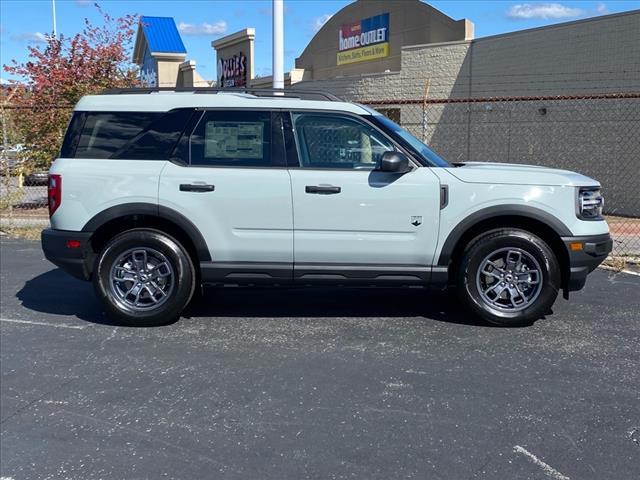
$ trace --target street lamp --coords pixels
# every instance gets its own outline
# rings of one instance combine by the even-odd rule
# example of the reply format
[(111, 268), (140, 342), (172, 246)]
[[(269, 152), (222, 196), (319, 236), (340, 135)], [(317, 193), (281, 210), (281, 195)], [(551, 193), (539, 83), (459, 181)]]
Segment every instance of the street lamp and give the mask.
[(283, 6), (284, 0), (273, 0), (273, 31), (272, 78), (272, 85), (274, 89), (284, 89), (284, 72), (283, 68), (284, 46), (283, 17)]

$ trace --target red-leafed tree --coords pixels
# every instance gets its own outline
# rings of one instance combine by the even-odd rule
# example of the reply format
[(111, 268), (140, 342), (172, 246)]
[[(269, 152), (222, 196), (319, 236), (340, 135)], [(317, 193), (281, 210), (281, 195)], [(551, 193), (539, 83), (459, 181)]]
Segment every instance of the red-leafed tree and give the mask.
[(4, 70), (24, 80), (13, 82), (8, 90), (15, 92), (8, 103), (14, 125), (25, 146), (24, 155), (34, 169), (46, 167), (58, 153), (73, 106), (84, 95), (97, 93), (107, 88), (121, 88), (137, 86), (137, 66), (131, 63), (131, 51), (138, 19), (134, 14), (114, 19), (94, 4), (103, 17), (103, 24), (98, 26), (85, 19), (84, 29), (73, 37), (47, 36), (44, 47), (29, 46), (29, 60), (24, 63), (13, 62), (9, 65), (4, 65)]

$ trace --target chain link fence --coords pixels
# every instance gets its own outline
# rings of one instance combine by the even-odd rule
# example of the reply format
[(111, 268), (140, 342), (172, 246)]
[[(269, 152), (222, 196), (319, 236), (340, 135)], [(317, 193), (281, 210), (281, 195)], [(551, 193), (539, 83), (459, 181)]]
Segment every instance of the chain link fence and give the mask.
[(557, 97), (511, 97), (448, 99), (378, 100), (359, 102), (369, 105), (404, 127), (450, 162), (486, 161), (537, 165), (576, 171), (598, 180), (602, 185), (605, 198), (605, 211), (614, 239), (614, 254), (640, 257), (640, 93)]
[[(615, 240), (614, 254), (640, 257), (640, 112), (640, 93), (557, 97), (510, 97), (451, 99), (376, 100), (361, 102), (371, 106), (403, 126), (450, 162), (487, 161), (538, 165), (576, 171), (597, 179), (602, 183), (606, 201), (605, 212)], [(3, 145), (0, 154), (0, 220), (16, 225), (47, 224), (47, 168), (29, 160), (29, 152), (22, 149), (18, 143), (8, 141), (12, 114), (19, 113), (9, 108), (2, 108)]]
[(20, 105), (13, 105), (5, 99), (0, 106), (0, 121), (2, 132), (2, 143), (0, 147), (0, 225), (9, 227), (36, 226), (43, 226), (48, 224), (48, 209), (47, 188), (49, 161), (37, 161), (28, 149), (21, 141), (21, 135), (17, 120), (22, 116), (49, 120), (51, 125), (49, 130), (57, 132), (55, 138), (61, 138), (64, 131), (60, 131), (59, 122), (54, 122), (52, 117), (61, 115), (70, 117), (73, 105), (40, 105), (32, 107)]

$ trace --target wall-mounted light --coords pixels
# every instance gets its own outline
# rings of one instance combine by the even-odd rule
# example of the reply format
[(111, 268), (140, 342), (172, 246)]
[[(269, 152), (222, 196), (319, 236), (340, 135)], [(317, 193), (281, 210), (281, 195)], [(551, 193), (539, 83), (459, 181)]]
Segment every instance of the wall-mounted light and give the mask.
[(538, 113), (543, 116), (547, 114), (547, 109), (546, 107), (542, 107), (538, 109)]

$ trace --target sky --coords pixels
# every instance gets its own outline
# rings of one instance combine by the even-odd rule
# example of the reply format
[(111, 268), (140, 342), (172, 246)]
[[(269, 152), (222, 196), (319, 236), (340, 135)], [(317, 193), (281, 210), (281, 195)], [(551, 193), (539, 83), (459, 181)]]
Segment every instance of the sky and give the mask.
[[(215, 79), (215, 53), (211, 45), (212, 40), (248, 27), (256, 28), (255, 51), (255, 71), (258, 76), (271, 75), (271, 0), (103, 0), (98, 3), (108, 13), (113, 16), (132, 14), (173, 17), (180, 31), (190, 59), (196, 61), (198, 72), (207, 80)], [(478, 1), (435, 0), (428, 3), (456, 20), (466, 18), (475, 23), (475, 38), (640, 8), (640, 0), (564, 1)], [(13, 58), (21, 62), (27, 59), (27, 45), (40, 46), (44, 36), (52, 31), (52, 0), (0, 0), (0, 65), (9, 64)], [(293, 68), (296, 57), (300, 55), (315, 33), (328, 19), (352, 0), (285, 0), (285, 72)], [(70, 36), (82, 30), (84, 18), (99, 23), (101, 19), (92, 0), (56, 0), (57, 32)], [(3, 71), (1, 77), (3, 82), (13, 77)]]

